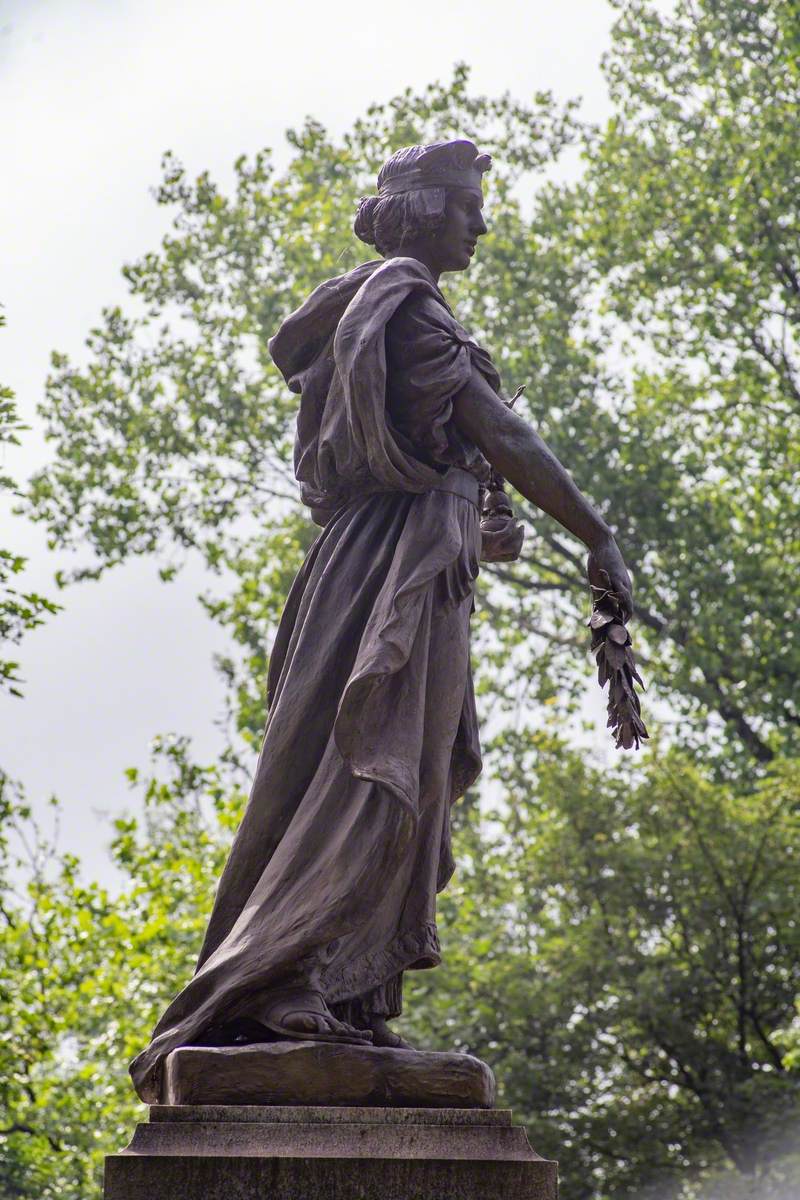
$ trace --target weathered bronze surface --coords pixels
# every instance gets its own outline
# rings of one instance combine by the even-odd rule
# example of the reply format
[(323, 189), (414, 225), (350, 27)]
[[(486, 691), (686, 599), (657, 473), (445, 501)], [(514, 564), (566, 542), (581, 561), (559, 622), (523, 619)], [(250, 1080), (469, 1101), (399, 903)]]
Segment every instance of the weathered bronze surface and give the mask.
[(164, 1082), (165, 1102), (169, 1105), (268, 1105), (373, 1106), (425, 1108), (492, 1108), (496, 1098), (496, 1084), (490, 1068), (473, 1056), (460, 1053), (438, 1053), (340, 1044), (285, 1041), (271, 1044), (236, 1047), (185, 1047), (172, 1052), (166, 1061)]
[(164, 1099), (164, 1062), (179, 1046), (241, 1046), (270, 1040), (349, 1045), (360, 1059), (371, 1046), (404, 1049), (386, 1022), (400, 1013), (403, 973), (440, 963), (435, 897), (451, 876), (449, 807), (479, 775), (481, 760), (469, 657), (469, 622), (480, 555), (502, 561), (518, 555), (522, 537), (503, 490), (504, 478), (588, 545), (590, 581), (613, 588), (624, 620), (631, 612), (630, 580), (610, 531), (538, 435), (502, 398), (500, 378), (489, 356), (459, 323), (438, 287), (441, 273), (466, 269), (485, 230), (481, 179), (490, 162), (468, 141), (401, 150), (383, 166), (376, 195), (361, 202), (354, 230), (382, 256), (319, 286), (270, 341), (272, 357), (299, 400), (295, 464), (303, 500), (322, 529), (290, 592), (269, 663), (269, 718), (248, 806), (221, 879), (196, 973), (166, 1010), (148, 1047), (131, 1065), (139, 1096), (155, 1104)]

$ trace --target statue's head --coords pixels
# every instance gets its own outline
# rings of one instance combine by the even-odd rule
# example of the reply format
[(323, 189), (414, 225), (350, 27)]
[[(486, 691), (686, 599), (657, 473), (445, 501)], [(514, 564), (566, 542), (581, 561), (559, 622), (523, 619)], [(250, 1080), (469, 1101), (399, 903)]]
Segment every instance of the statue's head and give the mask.
[(470, 140), (457, 140), (403, 148), (389, 158), (378, 173), (377, 195), (361, 199), (354, 226), (355, 233), (364, 242), (375, 247), (385, 257), (401, 254), (421, 257), (438, 272), (465, 269), (469, 264), (477, 238), (487, 231), (481, 210), (483, 205), (482, 174), (490, 168), (491, 157), (480, 153)]

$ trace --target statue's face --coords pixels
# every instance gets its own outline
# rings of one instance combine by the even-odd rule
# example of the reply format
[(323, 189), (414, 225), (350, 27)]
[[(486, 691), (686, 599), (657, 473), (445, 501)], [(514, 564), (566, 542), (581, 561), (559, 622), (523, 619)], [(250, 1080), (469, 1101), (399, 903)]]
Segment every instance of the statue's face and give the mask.
[(433, 247), (439, 271), (459, 271), (467, 268), (474, 253), (478, 238), (488, 231), (482, 211), (484, 201), (481, 190), (466, 189), (447, 189), (444, 222), (433, 236)]

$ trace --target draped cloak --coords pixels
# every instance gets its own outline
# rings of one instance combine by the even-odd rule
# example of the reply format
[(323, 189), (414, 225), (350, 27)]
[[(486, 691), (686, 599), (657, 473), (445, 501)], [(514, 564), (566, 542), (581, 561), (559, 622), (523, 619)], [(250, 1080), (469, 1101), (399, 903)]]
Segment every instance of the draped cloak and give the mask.
[(130, 1066), (137, 1092), (148, 1103), (160, 1101), (163, 1060), (174, 1049), (201, 1039), (205, 1031), (241, 1017), (258, 1018), (260, 1000), (278, 986), (317, 987), (341, 1016), (352, 1002), (396, 1016), (403, 971), (439, 963), (434, 897), (452, 875), (448, 808), (480, 774), (481, 760), (469, 659), (469, 617), (480, 546), (478, 484), (488, 476), (488, 464), (452, 422), (452, 400), (476, 368), (496, 391), (501, 383), (489, 357), (457, 322), (426, 267), (412, 258), (366, 263), (319, 286), (270, 341), (270, 352), (292, 391), (300, 394), (294, 464), (303, 499), (322, 528), (290, 591), (271, 655), (268, 684), (269, 716), (249, 802), (220, 881), (195, 975), (166, 1009), (148, 1046)]

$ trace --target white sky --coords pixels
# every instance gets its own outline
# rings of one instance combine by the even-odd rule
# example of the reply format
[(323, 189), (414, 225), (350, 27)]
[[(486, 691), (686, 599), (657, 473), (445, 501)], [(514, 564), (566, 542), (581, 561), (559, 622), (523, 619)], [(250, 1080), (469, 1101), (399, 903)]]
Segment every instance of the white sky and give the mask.
[[(105, 304), (125, 301), (120, 265), (157, 246), (166, 225), (148, 190), (158, 181), (160, 156), (172, 148), (194, 173), (206, 168), (224, 182), (236, 157), (268, 145), (283, 156), (283, 131), (311, 114), (336, 132), (345, 129), (370, 103), (449, 75), (456, 60), (472, 65), (474, 89), (494, 94), (507, 88), (523, 99), (539, 88), (551, 88), (560, 99), (583, 95), (586, 115), (599, 120), (609, 109), (598, 61), (608, 45), (612, 11), (604, 0), (404, 0), (403, 4), (256, 0), (0, 0), (0, 298), (9, 324), (0, 334), (0, 381), (14, 388), (24, 418), (33, 428), (22, 449), (0, 463), (22, 480), (48, 457), (35, 412), (53, 348), (81, 359), (83, 338)], [(28, 636), (19, 651), (26, 683), (23, 702), (0, 697), (0, 765), (23, 781), (36, 808), (55, 792), (65, 807), (62, 844), (81, 853), (90, 874), (111, 881), (105, 848), (110, 830), (99, 814), (117, 813), (133, 802), (122, 775), (125, 766), (145, 764), (149, 740), (160, 731), (193, 735), (201, 761), (211, 758), (220, 744), (213, 724), (223, 697), (210, 658), (224, 641), (194, 599), (203, 581), (199, 568), (189, 568), (171, 586), (160, 583), (153, 563), (139, 562), (62, 595), (65, 611)], [(44, 534), (2, 510), (0, 544), (31, 555), (30, 583), (49, 594), (56, 560), (46, 549)]]

